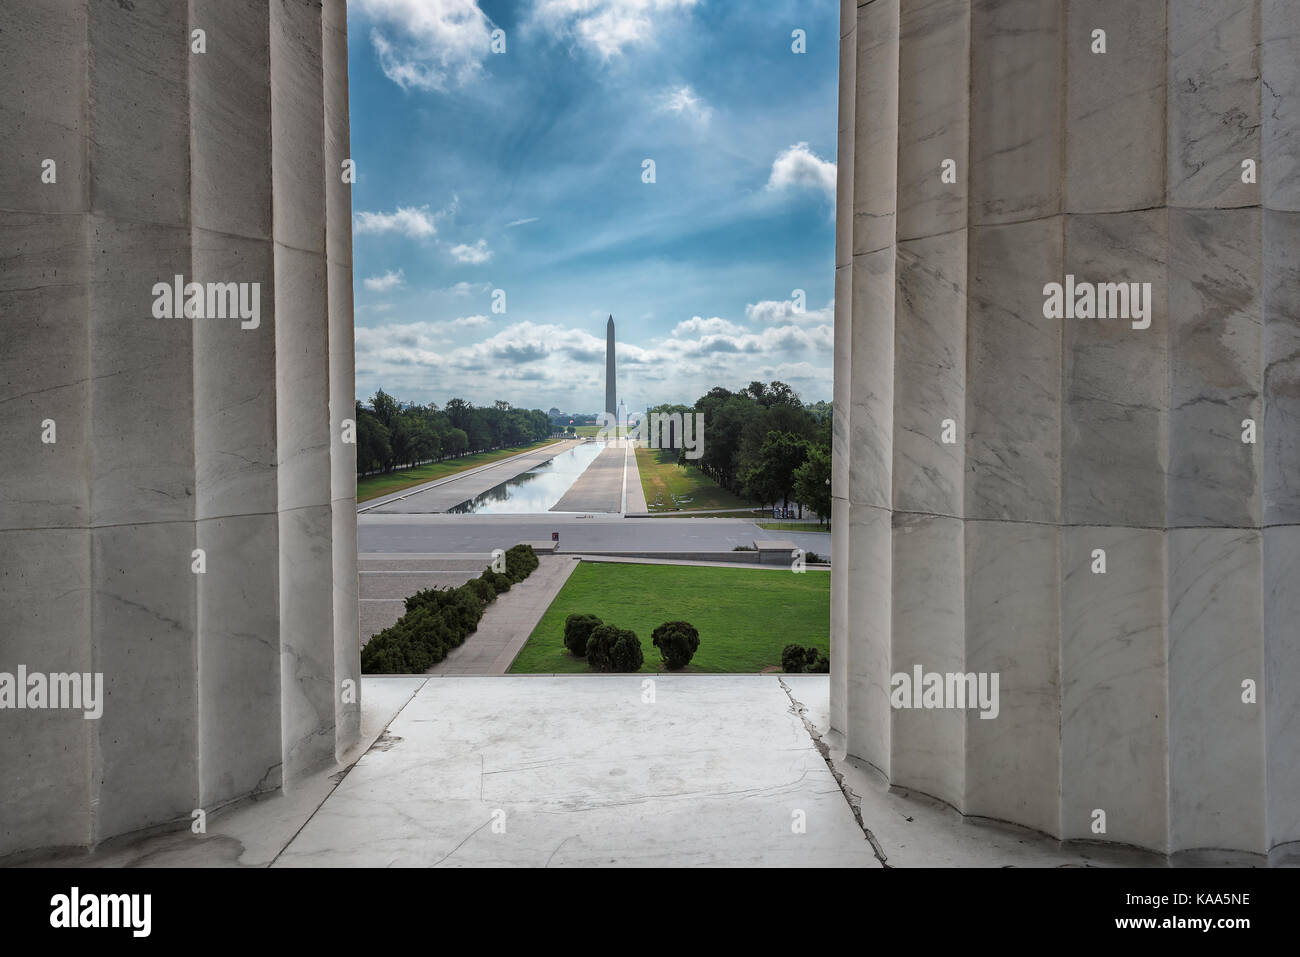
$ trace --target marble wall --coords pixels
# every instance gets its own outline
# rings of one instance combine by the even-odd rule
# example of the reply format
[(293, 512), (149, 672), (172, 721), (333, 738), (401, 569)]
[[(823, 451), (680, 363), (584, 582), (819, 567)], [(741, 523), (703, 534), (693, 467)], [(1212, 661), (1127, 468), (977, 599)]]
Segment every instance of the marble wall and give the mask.
[[(0, 710), (0, 856), (36, 848), (89, 847), (118, 834), (176, 822), (256, 792), (284, 787), (353, 744), (359, 733), (359, 651), (356, 594), (355, 447), (341, 440), (353, 403), (350, 192), (340, 173), (348, 152), (346, 0), (140, 0), (127, 4), (73, 0), (17, 0), (0, 13), (0, 127), (10, 139), (0, 169), (0, 441), (0, 671), (103, 673), (104, 713), (95, 721), (67, 709)], [(154, 283), (256, 283), (259, 319), (154, 316)]]
[[(1228, 851), (1287, 861), (1300, 849), (1300, 621), (1295, 585), (1300, 554), (1300, 9), (1281, 0), (843, 0), (836, 284), (836, 456), (832, 612), (832, 724), (847, 753), (876, 767), (893, 785), (935, 795), (965, 814), (1026, 825), (1066, 840), (1112, 841), (1173, 855)], [(918, 665), (926, 672), (999, 676), (997, 717), (936, 697), (937, 707), (901, 707), (890, 693)], [(1046, 317), (1046, 285), (1149, 283), (1145, 314), (1114, 318)]]

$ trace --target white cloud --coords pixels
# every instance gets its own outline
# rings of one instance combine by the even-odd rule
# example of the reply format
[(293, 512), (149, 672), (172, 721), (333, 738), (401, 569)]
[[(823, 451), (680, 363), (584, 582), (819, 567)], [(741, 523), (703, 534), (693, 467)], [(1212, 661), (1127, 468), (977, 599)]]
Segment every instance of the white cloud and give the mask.
[(506, 224), (506, 228), (511, 228), (539, 221), (539, 217), (531, 217), (513, 221)]
[(707, 124), (712, 114), (712, 110), (696, 93), (689, 84), (663, 91), (656, 98), (655, 107), (658, 111), (679, 114), (702, 125)]
[(487, 243), (485, 239), (480, 239), (473, 245), (461, 244), (451, 247), (450, 251), (452, 255), (458, 262), (476, 265), (484, 263), (491, 259), (493, 252), (487, 248)]
[(490, 283), (472, 283), (465, 281), (461, 281), (443, 290), (457, 296), (468, 296), (475, 293), (480, 294), (488, 292), (490, 288)]
[(706, 334), (728, 334), (741, 332), (741, 327), (719, 317), (705, 318), (695, 316), (690, 319), (679, 322), (671, 333), (673, 337), (699, 336)]
[(605, 60), (620, 56), (627, 47), (650, 43), (670, 13), (691, 9), (698, 0), (536, 0), (532, 21), (539, 23), (557, 37), (572, 37)]
[(363, 280), (364, 287), (368, 290), (379, 292), (387, 291), (402, 285), (404, 281), (404, 271), (400, 269), (395, 272), (390, 270), (379, 276), (368, 277)]
[(429, 213), (427, 205), (419, 208), (399, 206), (395, 212), (391, 213), (360, 211), (355, 214), (354, 225), (354, 233), (380, 233), (397, 232), (412, 238), (419, 238), (434, 235), (436, 231), (434, 215)]
[(476, 0), (350, 0), (349, 9), (372, 20), (371, 40), (385, 75), (404, 89), (444, 90), (453, 85), (465, 85), (481, 73), (483, 61), (488, 56), (492, 23), (480, 9)]
[(836, 164), (818, 157), (810, 150), (807, 142), (800, 142), (790, 147), (778, 155), (773, 162), (767, 189), (778, 190), (809, 187), (819, 189), (834, 203), (836, 192)]
[(833, 322), (833, 303), (821, 309), (812, 310), (806, 309), (796, 313), (793, 300), (776, 301), (766, 300), (747, 305), (745, 310), (747, 319), (764, 324), (775, 323), (816, 323)]

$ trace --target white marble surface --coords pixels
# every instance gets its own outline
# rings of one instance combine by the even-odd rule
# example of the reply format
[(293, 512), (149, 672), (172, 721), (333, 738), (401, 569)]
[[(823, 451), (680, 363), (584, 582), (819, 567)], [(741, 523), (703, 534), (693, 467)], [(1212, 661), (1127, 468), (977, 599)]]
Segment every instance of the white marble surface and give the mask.
[(974, 228), (969, 231), (969, 300), (967, 318), (965, 486), (965, 517), (975, 519), (1058, 522), (1061, 508), (1062, 325), (1042, 318), (1042, 288), (1045, 282), (1062, 280), (1064, 220), (1058, 217), (1034, 222)]
[(1260, 0), (1181, 0), (1168, 4), (1169, 93), (1168, 98), (1168, 205), (1184, 207), (1219, 208), (1259, 205), (1260, 185), (1241, 182), (1241, 161), (1247, 159), (1261, 160)]
[[(1166, 4), (1125, 0), (1068, 0), (1066, 7), (1066, 114), (1064, 127), (1065, 211), (1085, 213), (1143, 209), (1163, 205), (1165, 189), (1166, 31)], [(1106, 53), (1093, 53), (1093, 30), (1106, 30)]]
[[(1169, 630), (1168, 648), (1170, 851), (1223, 847), (1265, 852), (1265, 753), (1264, 650), (1262, 636), (1262, 540), (1258, 530), (1202, 528), (1169, 530), (1167, 537)], [(1255, 702), (1243, 701), (1244, 681), (1255, 684)]]
[[(898, 244), (894, 371), (894, 427), (892, 481), (892, 502), (895, 509), (959, 517), (963, 515), (966, 415), (966, 234), (961, 231)], [(944, 442), (945, 422), (951, 422), (952, 442)]]
[[(912, 675), (916, 665), (924, 672), (966, 673), (965, 620), (964, 523), (956, 518), (895, 513), (893, 521), (892, 566), (893, 571), (891, 672)], [(966, 712), (954, 709), (892, 709), (890, 779), (899, 786), (912, 788), (939, 798), (956, 807), (965, 806), (965, 741)]]
[[(898, 68), (898, 155), (906, 159), (898, 167), (897, 234), (900, 241), (952, 232), (967, 226), (969, 133), (969, 34), (971, 15), (969, 0), (903, 0), (900, 10)], [(955, 182), (947, 183), (941, 177), (944, 161), (956, 160)]]
[(895, 242), (898, 152), (898, 40), (900, 0), (877, 0), (858, 8), (856, 33), (855, 146), (853, 153), (853, 254), (857, 256), (888, 248)]
[(1262, 376), (1261, 215), (1258, 209), (1209, 210), (1173, 209), (1169, 211), (1169, 456), (1166, 505), (1168, 526), (1258, 526), (1261, 514), (1260, 445), (1241, 442), (1241, 420), (1260, 417)]
[(1040, 0), (999, 0), (972, 4), (970, 23), (970, 225), (1018, 222), (1050, 216), (1062, 211), (1061, 161), (1063, 144), (1062, 33), (1065, 27), (1065, 4)]
[(1061, 629), (1060, 604), (1059, 529), (1050, 526), (1002, 522), (967, 522), (965, 529), (966, 618), (966, 671), (999, 673), (1000, 708), (997, 719), (983, 719), (976, 710), (966, 713), (966, 796), (963, 813), (1022, 824), (1052, 835), (1060, 834), (1060, 722), (1061, 670), (1057, 638)]
[(1147, 527), (1164, 526), (1167, 447), (1167, 215), (1163, 210), (1072, 216), (1066, 218), (1064, 273), (1075, 275), (1077, 283), (1149, 283), (1148, 328), (1133, 328), (1133, 321), (1121, 318), (1045, 320), (1039, 311), (1038, 322), (1062, 327), (1062, 521), (1068, 524), (1108, 524)]
[[(642, 676), (575, 676), (430, 679), (276, 861), (278, 866), (795, 866), (875, 866), (875, 858), (835, 781), (776, 676), (657, 677), (653, 705), (642, 702)], [(802, 812), (807, 833), (792, 833), (795, 812)]]
[[(1142, 529), (1075, 526), (1062, 530), (1062, 584), (1060, 658), (1061, 836), (1071, 839), (1099, 839), (1167, 852), (1167, 730), (1168, 718), (1165, 617), (1164, 532)], [(1093, 551), (1100, 548), (1106, 551), (1107, 573), (1093, 574)], [(1096, 810), (1105, 812), (1105, 834), (1093, 831)]]

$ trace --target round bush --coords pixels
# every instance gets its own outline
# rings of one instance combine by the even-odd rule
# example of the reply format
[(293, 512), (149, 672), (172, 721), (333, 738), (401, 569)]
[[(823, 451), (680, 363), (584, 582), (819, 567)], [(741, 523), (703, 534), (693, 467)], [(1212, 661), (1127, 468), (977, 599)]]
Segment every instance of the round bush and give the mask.
[(668, 670), (677, 670), (683, 668), (689, 663), (699, 646), (700, 641), (697, 629), (686, 621), (670, 621), (662, 624), (652, 632), (652, 644), (659, 650), (665, 666)]
[(589, 665), (594, 672), (634, 672), (640, 669), (644, 661), (639, 639), (634, 632), (603, 623), (593, 630), (587, 642), (587, 656)]
[(583, 614), (571, 614), (566, 618), (564, 630), (563, 643), (570, 653), (577, 657), (586, 656), (588, 641), (592, 631), (604, 624), (598, 616)]
[(794, 643), (785, 645), (781, 656), (782, 670), (787, 673), (803, 673), (806, 664), (809, 650), (800, 645)]
[(814, 652), (814, 657), (806, 666), (806, 671), (810, 673), (829, 673), (829, 657), (819, 650)]

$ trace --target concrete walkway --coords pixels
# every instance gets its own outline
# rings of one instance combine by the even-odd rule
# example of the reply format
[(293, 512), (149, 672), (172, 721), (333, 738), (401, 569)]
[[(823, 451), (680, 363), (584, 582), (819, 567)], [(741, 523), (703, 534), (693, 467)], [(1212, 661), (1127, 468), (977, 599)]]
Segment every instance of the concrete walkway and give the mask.
[(446, 658), (428, 671), (429, 675), (450, 675), (473, 676), (504, 675), (553, 600), (578, 565), (578, 560), (569, 557), (543, 556), (539, 558), (539, 567), (526, 579), (498, 597), (486, 610), (475, 632), (459, 647), (451, 651)]
[(626, 465), (627, 450), (618, 443), (609, 443), (588, 466), (569, 489), (549, 511), (556, 512), (585, 512), (618, 513), (622, 510), (624, 477)]
[(542, 448), (523, 453), (391, 494), (360, 504), (357, 509), (359, 514), (412, 513), (428, 513), (443, 512), (547, 461), (579, 444), (581, 440), (562, 440)]
[(628, 443), (627, 456), (625, 467), (625, 488), (624, 499), (621, 511), (625, 514), (645, 514), (648, 509), (636, 456), (636, 443)]

